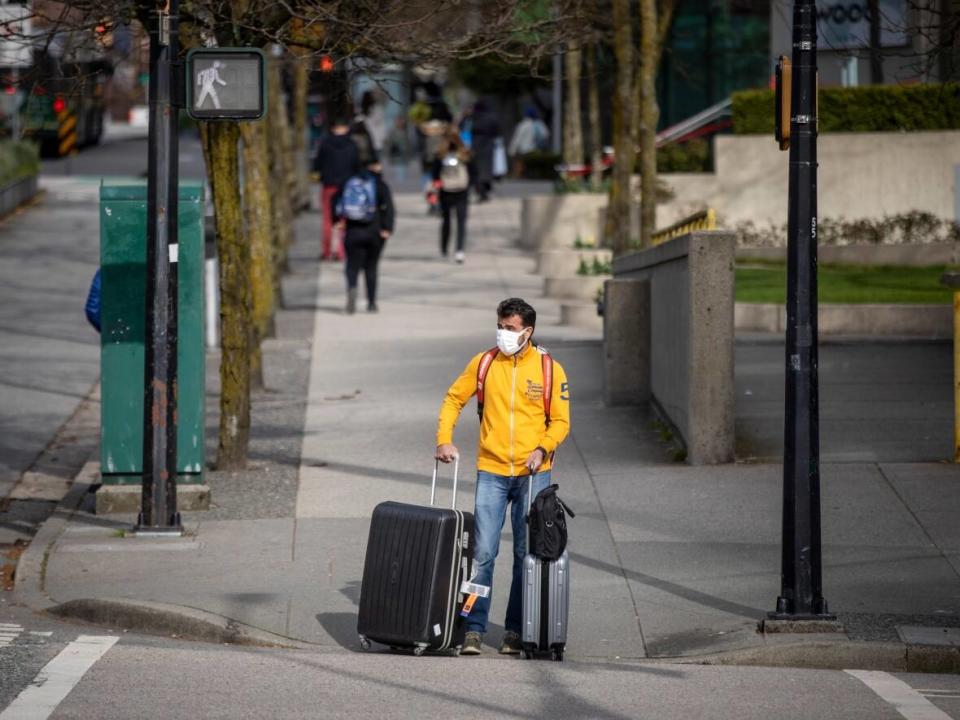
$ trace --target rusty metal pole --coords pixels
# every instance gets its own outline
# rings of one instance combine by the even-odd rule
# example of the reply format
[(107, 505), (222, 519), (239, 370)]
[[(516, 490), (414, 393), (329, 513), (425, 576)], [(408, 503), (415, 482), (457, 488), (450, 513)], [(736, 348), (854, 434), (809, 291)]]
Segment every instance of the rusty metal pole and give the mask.
[(176, 497), (177, 460), (177, 303), (178, 279), (178, 118), (174, 100), (175, 70), (178, 51), (178, 0), (162, 0), (157, 4), (150, 36), (150, 105), (148, 146), (147, 219), (145, 357), (143, 434), (143, 466), (141, 511), (134, 533), (138, 535), (179, 535), (183, 533)]

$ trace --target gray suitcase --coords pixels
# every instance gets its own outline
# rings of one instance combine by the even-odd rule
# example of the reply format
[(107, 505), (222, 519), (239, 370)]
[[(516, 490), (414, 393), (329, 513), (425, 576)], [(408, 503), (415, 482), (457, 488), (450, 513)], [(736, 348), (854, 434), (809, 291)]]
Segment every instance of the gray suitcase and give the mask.
[[(530, 659), (538, 652), (549, 652), (553, 660), (562, 662), (566, 644), (569, 606), (570, 583), (568, 554), (565, 550), (558, 560), (546, 563), (528, 552), (524, 559), (523, 570), (523, 624), (521, 640), (525, 658)], [(532, 500), (532, 475), (528, 483), (528, 515)], [(528, 531), (528, 549), (530, 544)]]

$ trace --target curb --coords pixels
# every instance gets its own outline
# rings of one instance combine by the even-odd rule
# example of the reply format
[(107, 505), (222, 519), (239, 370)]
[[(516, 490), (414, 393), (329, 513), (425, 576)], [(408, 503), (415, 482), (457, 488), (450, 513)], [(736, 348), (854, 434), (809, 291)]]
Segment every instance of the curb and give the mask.
[(87, 461), (72, 482), (69, 490), (53, 512), (41, 525), (20, 558), (16, 569), (15, 584), (15, 594), (26, 606), (35, 611), (45, 611), (54, 606), (55, 602), (46, 594), (44, 587), (44, 577), (47, 558), (54, 545), (66, 529), (71, 517), (80, 506), (98, 474), (99, 465), (98, 461)]
[(73, 600), (47, 608), (46, 612), (59, 618), (83, 621), (105, 627), (154, 635), (172, 636), (182, 639), (213, 643), (275, 648), (298, 649), (314, 647), (308, 643), (279, 635), (247, 625), (226, 617), (195, 608), (136, 600), (92, 598)]
[(709, 655), (647, 659), (674, 664), (727, 665), (777, 667), (793, 667), (809, 669), (841, 670), (855, 668), (891, 672), (902, 672), (960, 674), (960, 647), (857, 641), (844, 640), (833, 642), (822, 641), (790, 643), (734, 650)]

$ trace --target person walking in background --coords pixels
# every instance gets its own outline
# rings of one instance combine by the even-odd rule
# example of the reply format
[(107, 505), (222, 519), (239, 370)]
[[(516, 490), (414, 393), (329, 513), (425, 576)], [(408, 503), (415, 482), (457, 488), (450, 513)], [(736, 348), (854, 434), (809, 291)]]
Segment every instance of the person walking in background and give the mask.
[(393, 172), (394, 179), (398, 182), (402, 182), (406, 179), (408, 162), (410, 158), (410, 143), (406, 118), (402, 116), (395, 117), (394, 126), (387, 137), (385, 144), (386, 153), (389, 159)]
[(364, 168), (371, 164), (379, 161), (379, 154), (374, 145), (373, 140), (366, 123), (362, 117), (358, 116), (354, 121), (350, 127), (350, 136), (357, 149), (358, 163), (360, 168)]
[(492, 189), (494, 176), (493, 169), (496, 139), (502, 134), (498, 119), (484, 100), (479, 100), (474, 104), (472, 128), (472, 149), (476, 170), (476, 179), (475, 186), (479, 202), (486, 202)]
[(359, 119), (363, 120), (370, 138), (374, 152), (379, 156), (382, 154), (387, 134), (385, 113), (382, 105), (378, 100), (377, 93), (371, 89), (363, 93), (361, 100), (361, 109)]
[(338, 237), (334, 246), (334, 212), (332, 200), (347, 179), (357, 171), (358, 165), (357, 147), (349, 135), (349, 125), (344, 118), (334, 118), (329, 134), (322, 138), (314, 162), (314, 171), (319, 174), (321, 185), (320, 205), (323, 216), (321, 260), (330, 260), (332, 252), (338, 261), (344, 258), (343, 237)]
[(368, 303), (368, 312), (377, 312), (378, 264), (384, 245), (394, 231), (395, 213), (390, 188), (382, 177), (382, 167), (379, 162), (373, 162), (345, 182), (343, 188), (334, 196), (334, 207), (338, 222), (343, 223), (345, 228), (347, 298), (346, 313), (353, 314), (356, 310), (359, 272), (364, 271)]
[(472, 171), (470, 154), (456, 129), (450, 128), (442, 140), (432, 166), (432, 176), (434, 184), (439, 193), (439, 200), (442, 216), (440, 247), (442, 257), (447, 257), (451, 230), (451, 214), (455, 211), (457, 222), (457, 237), (455, 259), (457, 263), (463, 263), (465, 256), (466, 227)]
[(515, 177), (522, 177), (524, 171), (523, 156), (535, 151), (546, 149), (549, 141), (550, 133), (545, 123), (540, 119), (537, 110), (532, 106), (527, 106), (524, 111), (524, 119), (516, 126), (509, 145), (508, 153), (512, 159)]

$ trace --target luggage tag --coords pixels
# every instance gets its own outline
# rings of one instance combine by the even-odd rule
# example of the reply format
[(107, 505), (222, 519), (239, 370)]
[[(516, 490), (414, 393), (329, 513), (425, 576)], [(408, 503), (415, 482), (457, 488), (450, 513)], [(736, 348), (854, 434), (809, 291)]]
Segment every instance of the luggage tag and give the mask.
[(488, 598), (490, 594), (490, 587), (481, 585), (468, 581), (464, 581), (460, 588), (460, 592), (468, 596), (459, 614), (465, 618), (469, 616), (478, 597)]

